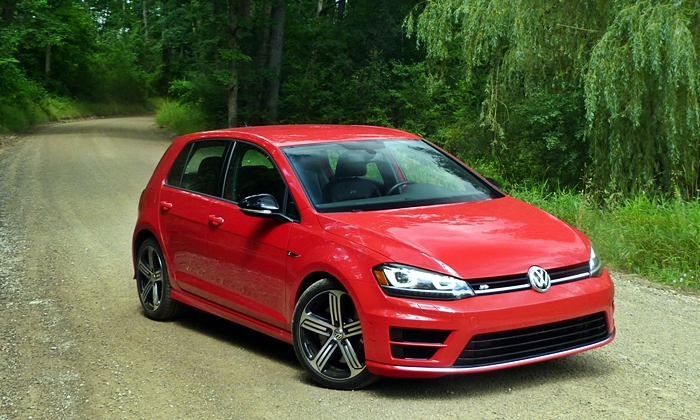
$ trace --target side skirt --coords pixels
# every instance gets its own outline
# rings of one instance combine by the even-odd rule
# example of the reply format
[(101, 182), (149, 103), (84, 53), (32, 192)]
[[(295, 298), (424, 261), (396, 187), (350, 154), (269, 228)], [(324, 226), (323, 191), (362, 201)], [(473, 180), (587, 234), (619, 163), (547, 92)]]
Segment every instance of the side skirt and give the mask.
[(171, 291), (172, 298), (196, 308), (252, 329), (259, 332), (283, 341), (289, 344), (293, 344), (291, 332), (284, 330), (235, 311), (189, 293), (181, 290), (175, 290), (174, 287)]

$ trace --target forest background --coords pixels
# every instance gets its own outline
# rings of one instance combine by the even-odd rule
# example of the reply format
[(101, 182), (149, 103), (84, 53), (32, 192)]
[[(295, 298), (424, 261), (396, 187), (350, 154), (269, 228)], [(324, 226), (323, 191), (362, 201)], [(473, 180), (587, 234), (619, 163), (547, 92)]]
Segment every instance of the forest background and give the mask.
[(427, 0), (0, 0), (0, 132), (20, 132), (31, 126), (59, 119), (93, 115), (119, 115), (157, 111), (156, 122), (180, 133), (229, 126), (283, 123), (351, 123), (390, 126), (418, 133), (450, 151), (483, 174), (497, 179), (507, 192), (538, 205), (590, 234), (609, 266), (640, 273), (667, 283), (700, 290), (700, 0)]

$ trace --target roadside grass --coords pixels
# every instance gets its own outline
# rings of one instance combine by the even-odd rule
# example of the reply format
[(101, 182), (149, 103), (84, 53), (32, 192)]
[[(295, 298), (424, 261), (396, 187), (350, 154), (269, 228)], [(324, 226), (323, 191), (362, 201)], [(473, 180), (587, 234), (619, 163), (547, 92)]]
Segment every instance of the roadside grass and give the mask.
[(154, 99), (141, 104), (128, 104), (115, 102), (105, 103), (92, 103), (79, 101), (72, 99), (50, 95), (46, 95), (37, 101), (25, 99), (15, 103), (0, 102), (0, 133), (20, 133), (33, 126), (61, 120), (99, 116), (112, 116), (141, 115), (151, 113), (156, 109), (157, 103)]
[(200, 131), (208, 129), (207, 119), (205, 114), (197, 107), (193, 105), (170, 101), (163, 101), (160, 105), (155, 118), (156, 124), (169, 130), (179, 135)]
[(700, 200), (689, 202), (678, 200), (665, 201), (642, 196), (610, 203), (604, 210), (581, 192), (563, 191), (549, 193), (542, 187), (531, 188), (513, 187), (510, 194), (543, 209), (583, 231), (589, 236), (608, 267), (638, 274), (658, 282), (683, 288), (700, 290)]
[(43, 109), (33, 102), (29, 102), (21, 104), (11, 104), (0, 103), (0, 133), (8, 133), (12, 132), (17, 133), (21, 132), (34, 125), (45, 123), (50, 121), (50, 117)]

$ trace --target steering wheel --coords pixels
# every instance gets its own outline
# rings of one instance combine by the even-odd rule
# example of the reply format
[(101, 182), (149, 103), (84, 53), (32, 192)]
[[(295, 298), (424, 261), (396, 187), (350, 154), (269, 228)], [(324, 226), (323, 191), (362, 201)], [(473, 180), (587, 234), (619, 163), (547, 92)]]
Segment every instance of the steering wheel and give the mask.
[(406, 180), (407, 181), (402, 181), (397, 183), (390, 188), (387, 192), (386, 195), (390, 195), (401, 187), (407, 185), (414, 184), (418, 183), (416, 181)]

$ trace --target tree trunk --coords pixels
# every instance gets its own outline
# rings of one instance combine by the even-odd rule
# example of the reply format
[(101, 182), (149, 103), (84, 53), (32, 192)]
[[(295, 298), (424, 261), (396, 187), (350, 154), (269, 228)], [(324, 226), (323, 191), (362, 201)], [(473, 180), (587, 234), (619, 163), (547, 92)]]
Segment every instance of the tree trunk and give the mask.
[(9, 26), (12, 21), (14, 17), (14, 14), (18, 0), (5, 0), (0, 3), (0, 27), (5, 27)]
[(280, 80), (284, 33), (285, 10), (286, 4), (284, 0), (277, 0), (272, 10), (271, 16), (274, 23), (271, 31), (270, 44), (270, 54), (268, 68), (272, 77), (268, 81), (266, 92), (265, 106), (267, 115), (267, 122), (273, 124), (277, 122), (278, 112), (278, 104)]
[(148, 13), (147, 0), (143, 0), (142, 6), (144, 31), (144, 41), (146, 45), (149, 43), (149, 36)]
[[(168, 41), (166, 43), (166, 33), (167, 27), (163, 24), (161, 31), (161, 68), (157, 86), (160, 94), (166, 96), (169, 89), (170, 77), (171, 47)], [(169, 10), (166, 2), (162, 2), (161, 19), (162, 22), (167, 22), (167, 18), (169, 14)]]
[(346, 4), (346, 0), (339, 0), (337, 4), (338, 10), (338, 21), (342, 21), (344, 14)]
[(45, 80), (48, 80), (50, 75), (51, 69), (51, 56), (52, 52), (51, 49), (51, 44), (47, 43), (46, 45), (45, 64)]
[[(237, 127), (238, 121), (238, 60), (232, 57), (229, 60), (229, 73), (228, 96), (228, 127)], [(239, 26), (237, 8), (238, 4), (237, 0), (228, 0), (229, 10), (229, 29), (228, 33), (229, 41), (229, 48), (232, 52), (238, 49), (237, 33)]]
[[(264, 95), (266, 84), (265, 72), (263, 70), (267, 64), (269, 49), (271, 28), (269, 24), (265, 24), (260, 26), (257, 38), (259, 41), (258, 48), (254, 59), (252, 68), (256, 74), (251, 87), (249, 86), (244, 89), (254, 92), (254, 96), (251, 113), (251, 125), (258, 125), (262, 124), (262, 115)], [(272, 5), (269, 1), (265, 1), (262, 12), (263, 22), (270, 22)]]

